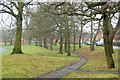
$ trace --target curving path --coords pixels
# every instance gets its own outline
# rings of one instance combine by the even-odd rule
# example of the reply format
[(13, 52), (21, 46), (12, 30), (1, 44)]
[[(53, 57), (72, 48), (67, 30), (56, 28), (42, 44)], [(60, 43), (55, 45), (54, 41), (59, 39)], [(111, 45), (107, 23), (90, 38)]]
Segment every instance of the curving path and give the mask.
[(4, 53), (9, 51), (9, 50), (4, 48), (0, 48), (0, 53)]
[(66, 67), (65, 67), (60, 70), (55, 71), (44, 75), (37, 78), (48, 78), (52, 80), (55, 79), (53, 80), (58, 80), (58, 79), (63, 77), (64, 76), (69, 74), (73, 72), (87, 73), (98, 73), (111, 74), (120, 74), (120, 72), (93, 72), (79, 71), (78, 69), (83, 66), (87, 63), (87, 58), (86, 58), (83, 56), (76, 54), (79, 58), (80, 56), (80, 61), (78, 61), (78, 62), (73, 64), (73, 65)]
[(80, 56), (80, 61), (78, 61), (78, 62), (73, 64), (73, 65), (66, 67), (65, 67), (60, 70), (58, 70), (54, 72), (52, 72), (43, 76), (39, 77), (40, 78), (60, 78), (64, 76), (73, 72), (77, 72), (78, 71), (78, 67), (79, 68), (86, 64), (87, 63), (87, 59), (83, 56), (81, 56), (77, 54), (76, 54), (79, 58)]

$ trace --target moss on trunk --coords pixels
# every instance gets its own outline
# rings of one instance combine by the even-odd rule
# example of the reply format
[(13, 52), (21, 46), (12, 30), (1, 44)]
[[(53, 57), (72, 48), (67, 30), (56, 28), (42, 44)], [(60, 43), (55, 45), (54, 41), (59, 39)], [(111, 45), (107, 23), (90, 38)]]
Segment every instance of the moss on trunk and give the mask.
[(19, 16), (17, 19), (17, 25), (16, 23), (17, 27), (16, 32), (16, 36), (14, 48), (12, 53), (10, 54), (23, 54), (22, 50), (21, 49), (21, 42), (22, 30), (22, 16)]
[(62, 50), (63, 46), (63, 42), (62, 29), (60, 25), (59, 29), (60, 27), (60, 43), (59, 54), (63, 54)]
[(73, 51), (75, 51), (76, 39), (75, 27), (74, 25), (74, 42), (73, 47)]
[(10, 54), (23, 54), (21, 47), (21, 43), (22, 29), (22, 21), (23, 7), (24, 7), (23, 2), (18, 2), (18, 15), (15, 17), (17, 21), (16, 26), (17, 26), (16, 33), (15, 44), (13, 50), (14, 51)]
[(115, 68), (114, 60), (113, 60), (111, 47), (110, 38), (109, 37), (110, 33), (108, 23), (108, 14), (104, 14), (103, 17), (103, 31), (104, 45), (105, 51), (107, 63), (108, 65), (108, 69)]
[(68, 41), (66, 42), (68, 42), (67, 55), (67, 56), (71, 56), (70, 49), (70, 30), (68, 25), (68, 33), (67, 38), (68, 36)]

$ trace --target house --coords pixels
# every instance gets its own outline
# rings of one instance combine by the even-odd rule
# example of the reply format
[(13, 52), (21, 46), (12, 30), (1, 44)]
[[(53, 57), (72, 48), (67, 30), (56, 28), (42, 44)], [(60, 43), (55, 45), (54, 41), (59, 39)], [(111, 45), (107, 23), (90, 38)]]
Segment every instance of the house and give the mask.
[(115, 37), (114, 35), (113, 45), (118, 46), (120, 46), (120, 28), (116, 33)]
[(103, 31), (101, 30), (98, 34), (96, 38), (96, 42), (97, 41), (103, 42)]
[[(118, 42), (120, 42), (120, 28), (116, 33), (113, 40), (113, 44), (115, 45), (119, 45)], [(103, 31), (101, 30), (98, 34), (96, 38), (96, 41), (103, 42), (104, 42), (103, 37)]]

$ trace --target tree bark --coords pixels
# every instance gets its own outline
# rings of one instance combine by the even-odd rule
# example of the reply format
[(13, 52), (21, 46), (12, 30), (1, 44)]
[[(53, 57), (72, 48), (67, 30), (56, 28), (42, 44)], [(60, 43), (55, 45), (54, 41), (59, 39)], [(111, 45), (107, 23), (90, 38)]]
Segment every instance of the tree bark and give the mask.
[(111, 38), (110, 41), (111, 45), (111, 49), (112, 53), (114, 53), (113, 46), (113, 38)]
[(29, 38), (29, 40), (28, 44), (31, 45), (31, 39), (33, 38)]
[(6, 39), (4, 39), (4, 45), (6, 45), (7, 41), (6, 43)]
[(21, 47), (21, 43), (22, 29), (22, 21), (23, 7), (23, 2), (18, 2), (18, 16), (16, 17), (17, 21), (16, 26), (17, 24), (16, 35), (15, 44), (13, 50), (14, 51), (10, 54), (23, 54)]
[(81, 35), (80, 33), (79, 40), (79, 48), (81, 48)]
[(59, 54), (63, 54), (62, 50), (63, 46), (63, 41), (62, 30), (60, 26), (60, 45)]
[(47, 48), (48, 50), (47, 44), (47, 40), (44, 36), (44, 48)]
[(82, 22), (83, 17), (81, 15), (81, 27), (79, 39), (79, 48), (81, 48), (81, 41), (83, 30), (83, 20)]
[(93, 45), (92, 46), (94, 51), (95, 49), (95, 47), (94, 47), (97, 35), (98, 35), (100, 28), (101, 24), (100, 26), (100, 20), (99, 23), (98, 28), (93, 40)]
[(75, 51), (76, 39), (75, 27), (74, 25), (74, 42), (73, 47), (73, 51)]
[(58, 37), (55, 41), (55, 45), (57, 45), (58, 39)]
[(91, 18), (91, 33), (90, 46), (90, 51), (93, 51), (94, 50), (93, 45), (93, 23)]
[(10, 39), (10, 45), (14, 44), (12, 43), (12, 39)]
[[(64, 43), (65, 47), (65, 53), (67, 53), (67, 36), (65, 36), (65, 45)], [(65, 34), (66, 34), (66, 33), (65, 32)]]
[(50, 49), (53, 50), (53, 46), (52, 48), (53, 40), (51, 35), (50, 40)]
[(22, 16), (21, 16), (17, 18), (17, 25), (16, 36), (14, 48), (12, 53), (10, 54), (23, 54), (22, 50), (21, 49), (21, 41), (22, 29)]
[(68, 42), (67, 40), (68, 44), (67, 56), (71, 56), (70, 49), (70, 30), (68, 25), (68, 30), (67, 34), (68, 32), (67, 38), (68, 36)]
[(41, 38), (39, 39), (40, 47), (42, 47), (42, 39)]
[(38, 44), (38, 42), (36, 38), (35, 46), (39, 45)]
[(108, 65), (108, 69), (113, 68), (115, 68), (114, 60), (113, 60), (111, 47), (109, 35), (110, 35), (108, 23), (108, 14), (106, 13), (107, 14), (103, 14), (103, 31), (104, 45), (105, 51), (107, 63)]
[[(66, 54), (67, 52), (67, 42), (68, 40), (67, 35), (66, 31), (67, 33), (67, 27), (68, 25), (66, 25), (65, 28), (65, 33), (64, 31), (65, 39), (65, 45), (64, 43), (65, 47), (64, 45), (65, 51)], [(64, 17), (67, 18), (67, 15)], [(66, 23), (67, 24), (67, 20)]]

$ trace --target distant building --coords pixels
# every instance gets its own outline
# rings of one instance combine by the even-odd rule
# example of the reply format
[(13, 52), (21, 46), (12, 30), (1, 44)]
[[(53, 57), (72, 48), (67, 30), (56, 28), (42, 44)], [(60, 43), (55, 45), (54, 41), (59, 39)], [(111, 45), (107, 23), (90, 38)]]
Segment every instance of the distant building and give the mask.
[(114, 42), (120, 42), (120, 28), (116, 33), (116, 35), (114, 37)]
[[(118, 30), (115, 35), (113, 41), (117, 46), (119, 41), (120, 43), (120, 30)], [(96, 41), (103, 42), (104, 42), (103, 37), (103, 31), (101, 30), (98, 34), (96, 38)]]

